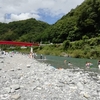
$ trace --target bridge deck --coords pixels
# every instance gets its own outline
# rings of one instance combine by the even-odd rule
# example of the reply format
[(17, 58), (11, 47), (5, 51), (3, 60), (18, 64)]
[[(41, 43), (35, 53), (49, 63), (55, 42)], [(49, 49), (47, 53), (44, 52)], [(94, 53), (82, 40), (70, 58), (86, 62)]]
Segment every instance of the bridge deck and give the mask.
[(4, 45), (3, 44), (7, 45), (11, 45), (22, 46), (39, 46), (39, 44), (37, 43), (23, 42), (11, 41), (0, 41), (0, 45)]

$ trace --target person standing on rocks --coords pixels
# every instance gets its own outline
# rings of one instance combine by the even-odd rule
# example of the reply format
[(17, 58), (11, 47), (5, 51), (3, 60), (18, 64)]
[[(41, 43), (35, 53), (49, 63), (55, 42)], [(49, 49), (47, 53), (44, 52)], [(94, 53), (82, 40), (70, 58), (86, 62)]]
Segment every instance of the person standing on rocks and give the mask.
[(30, 52), (30, 58), (33, 58), (33, 54), (34, 53)]

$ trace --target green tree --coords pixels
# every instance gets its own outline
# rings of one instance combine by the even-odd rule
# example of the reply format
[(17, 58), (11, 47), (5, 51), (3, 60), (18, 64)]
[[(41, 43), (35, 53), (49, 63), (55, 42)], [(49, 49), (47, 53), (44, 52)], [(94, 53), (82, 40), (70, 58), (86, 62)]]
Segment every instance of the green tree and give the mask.
[(66, 50), (68, 49), (70, 45), (70, 41), (68, 40), (67, 40), (63, 42), (63, 49)]

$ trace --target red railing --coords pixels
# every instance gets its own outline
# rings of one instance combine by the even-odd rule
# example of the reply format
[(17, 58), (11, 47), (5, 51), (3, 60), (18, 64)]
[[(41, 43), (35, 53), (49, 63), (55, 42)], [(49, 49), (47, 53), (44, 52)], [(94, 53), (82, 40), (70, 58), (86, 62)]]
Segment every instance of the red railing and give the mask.
[(23, 46), (39, 46), (39, 43), (34, 43), (26, 42), (22, 42), (10, 41), (0, 41), (0, 44), (10, 45)]

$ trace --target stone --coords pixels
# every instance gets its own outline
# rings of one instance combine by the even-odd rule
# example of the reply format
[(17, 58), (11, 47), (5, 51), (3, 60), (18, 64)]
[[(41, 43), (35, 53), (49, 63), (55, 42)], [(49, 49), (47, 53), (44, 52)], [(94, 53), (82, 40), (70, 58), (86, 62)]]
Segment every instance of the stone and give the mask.
[(19, 84), (13, 84), (15, 85), (11, 85), (10, 88), (14, 90), (16, 90), (20, 89), (20, 88)]
[(89, 95), (86, 93), (85, 93), (83, 95), (85, 98), (89, 98), (91, 96)]
[(32, 66), (29, 64), (28, 63), (27, 68), (30, 68)]
[(11, 99), (17, 100), (21, 98), (22, 97), (18, 94), (13, 94), (15, 95), (11, 95)]
[[(60, 69), (55, 68), (49, 64), (48, 65), (43, 62), (41, 63), (39, 62), (35, 59), (31, 59), (27, 56), (29, 55), (14, 54), (13, 57), (6, 56), (5, 59), (4, 67), (2, 67), (0, 66), (2, 69), (0, 72), (0, 100), (67, 100), (100, 100), (100, 76), (99, 72), (96, 76), (96, 73), (91, 72), (79, 69), (74, 68), (74, 69)], [(11, 69), (15, 70), (13, 71), (9, 70)], [(1, 62), (0, 65), (2, 65)], [(28, 67), (27, 65), (28, 63)], [(29, 66), (29, 70), (28, 68)]]
[(8, 93), (12, 92), (11, 91), (11, 88), (10, 87), (7, 87), (3, 89)]

